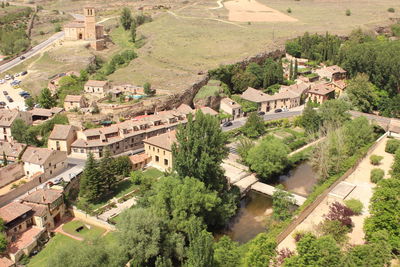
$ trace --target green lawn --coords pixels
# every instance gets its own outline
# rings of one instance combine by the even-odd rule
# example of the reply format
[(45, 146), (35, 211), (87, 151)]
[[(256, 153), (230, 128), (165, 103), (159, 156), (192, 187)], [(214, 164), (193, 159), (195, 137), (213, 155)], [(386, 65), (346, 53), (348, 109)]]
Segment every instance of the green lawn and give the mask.
[[(105, 231), (105, 229), (91, 225), (90, 224), (90, 229), (85, 225), (88, 225), (78, 220), (75, 220), (63, 225), (62, 229), (66, 232), (72, 235), (83, 238), (83, 239), (100, 237)], [(81, 231), (77, 232), (76, 229), (83, 226), (84, 227)]]
[(37, 255), (31, 258), (28, 267), (41, 267), (46, 266), (47, 261), (49, 257), (51, 257), (54, 253), (56, 249), (60, 249), (60, 247), (74, 246), (78, 244), (81, 241), (79, 241), (58, 233), (56, 233), (56, 234)]
[(144, 171), (144, 175), (149, 177), (158, 178), (163, 175), (163, 174), (164, 173), (159, 170), (155, 168), (150, 168)]
[(135, 47), (134, 43), (130, 41), (131, 37), (130, 35), (130, 31), (125, 31), (122, 27), (118, 27), (111, 31), (110, 35), (112, 40), (116, 44), (122, 49), (131, 49), (135, 48)]

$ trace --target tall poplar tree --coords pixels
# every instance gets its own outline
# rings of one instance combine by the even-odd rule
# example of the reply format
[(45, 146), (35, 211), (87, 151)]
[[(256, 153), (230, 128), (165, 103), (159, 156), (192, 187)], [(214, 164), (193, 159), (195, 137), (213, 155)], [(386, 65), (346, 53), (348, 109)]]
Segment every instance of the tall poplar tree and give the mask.
[(124, 30), (129, 30), (131, 28), (132, 20), (133, 20), (132, 17), (130, 9), (126, 7), (124, 7), (121, 13), (120, 20), (120, 22)]
[(298, 62), (296, 58), (295, 62), (293, 74), (293, 80), (297, 79), (298, 75)]
[(80, 196), (86, 198), (90, 202), (95, 202), (99, 200), (103, 194), (104, 189), (103, 184), (101, 180), (101, 176), (97, 168), (98, 164), (94, 158), (92, 153), (89, 153), (85, 166), (84, 170), (81, 177), (80, 184)]
[(102, 157), (99, 163), (99, 174), (101, 177), (101, 181), (104, 187), (104, 191), (111, 192), (114, 187), (116, 180), (115, 174), (113, 171), (113, 160), (115, 160), (111, 157), (111, 153), (109, 149), (110, 148), (106, 148)]

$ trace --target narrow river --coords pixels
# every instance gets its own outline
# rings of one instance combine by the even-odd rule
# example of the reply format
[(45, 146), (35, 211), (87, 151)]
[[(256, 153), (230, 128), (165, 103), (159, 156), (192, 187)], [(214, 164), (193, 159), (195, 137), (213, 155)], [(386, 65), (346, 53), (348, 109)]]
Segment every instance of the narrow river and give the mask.
[[(222, 233), (231, 237), (231, 239), (240, 243), (244, 243), (250, 240), (260, 233), (265, 231), (265, 227), (266, 219), (272, 214), (272, 199), (268, 196), (251, 190), (241, 202), (239, 212), (231, 221), (226, 231)], [(291, 171), (286, 175), (281, 175), (277, 184), (282, 184), (286, 190), (303, 196), (307, 196), (311, 192), (314, 185), (317, 181), (317, 176), (308, 162), (304, 162)], [(218, 238), (222, 235), (220, 234), (215, 236)]]

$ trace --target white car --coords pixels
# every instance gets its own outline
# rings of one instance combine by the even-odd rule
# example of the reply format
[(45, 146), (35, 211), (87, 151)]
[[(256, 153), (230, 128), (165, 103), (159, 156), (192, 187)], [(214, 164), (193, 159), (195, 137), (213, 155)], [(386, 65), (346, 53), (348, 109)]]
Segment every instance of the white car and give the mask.
[(10, 75), (6, 75), (5, 78), (5, 80), (10, 80), (11, 78), (11, 76)]
[(15, 77), (19, 77), (21, 75), (19, 73), (15, 73), (14, 76)]
[(0, 79), (0, 84), (4, 84), (5, 82), (5, 80), (4, 79)]

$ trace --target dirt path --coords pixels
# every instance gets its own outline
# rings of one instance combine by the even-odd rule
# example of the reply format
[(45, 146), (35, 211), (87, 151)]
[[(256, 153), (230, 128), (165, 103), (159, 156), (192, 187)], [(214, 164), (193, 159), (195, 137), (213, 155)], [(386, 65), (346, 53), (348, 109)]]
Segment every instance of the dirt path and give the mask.
[(190, 19), (198, 19), (211, 20), (220, 22), (225, 23), (236, 26), (242, 28), (247, 28), (245, 27), (232, 22), (219, 19), (213, 18), (194, 17), (190, 16), (185, 16), (179, 15), (172, 11), (167, 10), (169, 11), (166, 12), (172, 15), (177, 18)]
[(384, 157), (380, 165), (375, 167), (371, 164), (368, 156), (362, 160), (355, 170), (344, 182), (354, 185), (356, 187), (343, 199), (330, 195), (327, 196), (302, 223), (297, 226), (292, 233), (285, 238), (278, 246), (279, 249), (288, 248), (294, 251), (296, 247), (294, 239), (292, 235), (297, 231), (310, 231), (317, 234), (318, 224), (322, 222), (324, 218), (324, 215), (328, 213), (330, 204), (336, 201), (343, 203), (343, 201), (352, 198), (360, 200), (364, 204), (364, 209), (361, 215), (352, 217), (352, 219), (354, 226), (351, 233), (348, 234), (349, 238), (349, 243), (353, 245), (363, 244), (365, 235), (363, 229), (364, 220), (369, 216), (368, 208), (375, 184), (370, 182), (370, 173), (373, 168), (380, 168), (384, 170), (387, 178), (389, 177), (389, 174), (393, 160), (393, 155), (385, 152), (385, 146), (388, 138), (384, 138), (372, 152), (370, 155), (374, 154), (379, 155)]
[(210, 10), (214, 10), (223, 8), (225, 6), (221, 3), (225, 0), (218, 0), (217, 3), (218, 7), (209, 8)]

